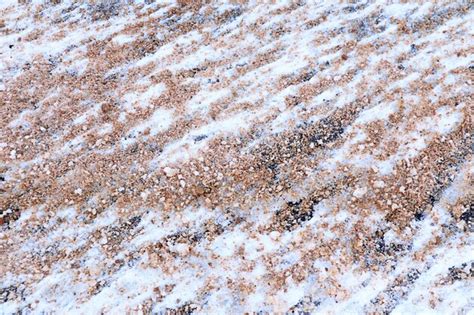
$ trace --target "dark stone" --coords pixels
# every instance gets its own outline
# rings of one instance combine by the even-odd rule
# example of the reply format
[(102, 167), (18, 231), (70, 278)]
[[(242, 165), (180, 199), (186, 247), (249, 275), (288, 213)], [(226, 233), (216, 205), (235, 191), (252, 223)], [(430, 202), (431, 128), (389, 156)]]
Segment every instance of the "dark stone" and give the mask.
[(316, 76), (316, 70), (314, 69), (310, 70), (312, 71), (307, 72), (302, 75), (301, 80), (303, 82), (309, 81), (312, 77), (314, 77), (315, 74)]
[(474, 221), (474, 203), (471, 203), (469, 207), (465, 212), (461, 214), (460, 219), (462, 220), (470, 227), (473, 225)]
[(207, 135), (199, 135), (195, 137), (194, 136), (194, 141), (195, 143), (200, 141), (208, 137)]
[(424, 218), (424, 213), (422, 212), (416, 212), (414, 216), (415, 220), (420, 221)]

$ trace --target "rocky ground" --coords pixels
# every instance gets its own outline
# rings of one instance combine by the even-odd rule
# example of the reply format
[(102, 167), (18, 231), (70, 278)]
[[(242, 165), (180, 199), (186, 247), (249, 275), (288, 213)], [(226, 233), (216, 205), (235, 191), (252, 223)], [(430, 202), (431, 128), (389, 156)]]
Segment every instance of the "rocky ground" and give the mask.
[(415, 313), (470, 314), (474, 313), (474, 87), (474, 6), (468, 1), (391, 4), (382, 1), (353, 3), (297, 1), (270, 4), (139, 1), (7, 1), (0, 3), (0, 313), (182, 313), (305, 312), (323, 314), (411, 314)]

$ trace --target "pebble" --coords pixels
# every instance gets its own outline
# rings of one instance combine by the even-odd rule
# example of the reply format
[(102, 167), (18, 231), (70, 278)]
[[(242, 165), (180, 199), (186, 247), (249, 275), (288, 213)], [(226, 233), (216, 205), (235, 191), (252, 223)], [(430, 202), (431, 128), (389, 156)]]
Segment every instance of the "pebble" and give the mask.
[(142, 200), (146, 201), (148, 197), (149, 193), (148, 191), (145, 191), (140, 193), (140, 198), (141, 196)]
[(190, 249), (188, 245), (186, 244), (179, 244), (175, 246), (177, 252), (181, 255), (183, 255), (183, 256), (188, 254)]
[(277, 240), (279, 238), (280, 234), (278, 231), (271, 231), (269, 235), (272, 240)]
[(361, 198), (366, 194), (368, 190), (367, 191), (367, 187), (361, 187), (357, 188), (353, 193), (353, 196), (357, 198)]
[(377, 188), (384, 188), (385, 186), (385, 185), (384, 181), (380, 180), (378, 180), (374, 182), (374, 187)]
[(175, 176), (177, 174), (177, 170), (173, 168), (167, 167), (165, 167), (164, 170), (166, 176), (169, 177)]

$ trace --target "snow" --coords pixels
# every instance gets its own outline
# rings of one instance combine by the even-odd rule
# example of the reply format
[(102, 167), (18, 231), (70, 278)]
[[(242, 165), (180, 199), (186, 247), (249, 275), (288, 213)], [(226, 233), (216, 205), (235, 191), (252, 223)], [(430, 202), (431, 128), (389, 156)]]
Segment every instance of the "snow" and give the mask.
[(117, 44), (120, 45), (128, 44), (129, 43), (134, 41), (135, 39), (135, 37), (131, 35), (120, 34), (114, 37), (113, 37), (112, 41)]
[[(464, 262), (468, 262), (474, 260), (474, 246), (471, 245), (473, 240), (471, 236), (471, 244), (461, 250), (455, 246), (450, 247), (444, 246), (436, 250), (437, 255), (432, 267), (426, 272), (422, 274), (409, 294), (407, 298), (398, 305), (393, 311), (394, 314), (406, 314), (406, 312), (424, 312), (431, 307), (425, 302), (430, 300), (428, 293), (432, 290), (428, 290), (439, 277), (448, 273), (448, 268), (452, 266), (457, 266)], [(460, 309), (463, 305), (467, 305), (474, 296), (472, 291), (466, 294), (469, 290), (465, 283), (458, 283), (435, 289), (436, 295), (442, 299), (441, 305), (436, 308), (442, 312), (448, 312), (454, 308)], [(452, 243), (459, 243), (460, 239), (454, 239)], [(466, 257), (465, 253), (468, 253)]]
[(149, 129), (149, 135), (154, 136), (161, 132), (167, 130), (173, 122), (173, 111), (165, 109), (156, 109), (153, 113), (148, 119), (142, 122), (138, 125), (131, 129), (128, 135), (129, 138), (121, 141), (122, 146), (126, 147), (131, 144), (136, 142), (136, 136), (143, 134), (145, 130)]
[(148, 83), (144, 82), (141, 84), (149, 86), (149, 88), (142, 92), (131, 92), (124, 95), (123, 98), (125, 102), (124, 109), (129, 112), (134, 112), (135, 107), (142, 107), (142, 108), (151, 106), (151, 101), (158, 98), (166, 89), (166, 85), (162, 83), (155, 85)]
[(388, 5), (384, 7), (384, 10), (387, 15), (397, 19), (401, 19), (405, 18), (408, 14), (410, 14), (418, 8), (418, 5), (414, 3), (394, 3)]
[(387, 120), (390, 116), (398, 111), (398, 107), (396, 101), (388, 104), (384, 103), (381, 103), (367, 110), (363, 111), (359, 117), (357, 118), (356, 123), (367, 123), (372, 122), (378, 120)]
[[(50, 148), (28, 161), (20, 159), (21, 150), (14, 146), (29, 132), (60, 110), (44, 101), (63, 95), (62, 82), (58, 82), (33, 110), (26, 107), (8, 121), (4, 128), (19, 138), (0, 143), (2, 181), (0, 191), (21, 199), (22, 186), (36, 189), (36, 183), (22, 183), (22, 169), (30, 171), (32, 166), (52, 170), (56, 162), (71, 158), (78, 162), (60, 178), (50, 180), (60, 189), (71, 186), (68, 198), (87, 199), (52, 209), (43, 204), (21, 210), (21, 217), (0, 232), (0, 240), (13, 251), (6, 256), (42, 255), (47, 249), (67, 254), (67, 259), (52, 255), (51, 269), (36, 280), (36, 273), (8, 269), (1, 278), (2, 286), (29, 282), (25, 301), (10, 300), (0, 306), (0, 313), (16, 312), (29, 303), (33, 313), (122, 313), (134, 311), (150, 300), (156, 313), (191, 303), (200, 304), (199, 313), (285, 312), (308, 296), (320, 302), (314, 313), (368, 313), (374, 299), (413, 267), (420, 271), (420, 278), (405, 288), (407, 295), (396, 302), (394, 314), (463, 311), (472, 303), (472, 286), (467, 280), (439, 286), (438, 280), (450, 273), (448, 268), (473, 259), (473, 236), (462, 232), (452, 211), (466, 194), (469, 174), (474, 172), (472, 157), (467, 157), (449, 186), (420, 222), (413, 221), (400, 233), (386, 218), (386, 212), (375, 207), (348, 206), (372, 197), (371, 185), (386, 180), (376, 188), (388, 188), (397, 162), (417, 158), (435, 139), (447, 137), (465, 121), (470, 104), (464, 100), (454, 105), (444, 100), (467, 95), (471, 87), (464, 71), (473, 63), (469, 54), (473, 12), (457, 15), (433, 29), (400, 35), (395, 18), (410, 24), (433, 15), (441, 7), (435, 3), (371, 3), (362, 9), (345, 11), (347, 4), (311, 3), (300, 7), (287, 0), (272, 4), (222, 5), (200, 8), (198, 17), (191, 9), (181, 15), (167, 14), (175, 2), (160, 2), (165, 6), (148, 15), (156, 6), (142, 1), (143, 6), (99, 22), (83, 19), (81, 11), (86, 4), (71, 12), (74, 23), (58, 24), (58, 31), (64, 27), (67, 37), (58, 37), (45, 17), (36, 19), (16, 1), (1, 1), (0, 8), (15, 7), (2, 12), (12, 33), (0, 36), (2, 91), (27, 72), (22, 66), (37, 56), (60, 58), (51, 75), (74, 74), (78, 81), (95, 64), (90, 50), (97, 44), (118, 48), (148, 35), (148, 30), (165, 43), (144, 56), (108, 67), (104, 75), (117, 74), (126, 79), (115, 89), (106, 90), (106, 98), (116, 102), (123, 133), (117, 145), (98, 150), (101, 140), (116, 131), (115, 121), (103, 121), (100, 112), (102, 101), (80, 100), (76, 111), (49, 142), (33, 144)], [(173, 205), (173, 210), (164, 210), (161, 204), (146, 204), (158, 193), (153, 184), (135, 192), (132, 175), (124, 169), (109, 181), (113, 191), (94, 182), (92, 193), (81, 185), (76, 170), (82, 159), (94, 155), (110, 164), (123, 162), (104, 158), (119, 156), (132, 144), (163, 140), (162, 151), (144, 162), (134, 161), (133, 169), (141, 168), (158, 181), (165, 181), (163, 172), (167, 166), (180, 170), (200, 158), (204, 160), (215, 138), (237, 138), (252, 130), (262, 130), (258, 137), (244, 144), (243, 150), (231, 158), (250, 157), (259, 142), (270, 143), (297, 124), (312, 124), (367, 97), (368, 102), (348, 123), (339, 139), (307, 156), (283, 157), (277, 180), (290, 183), (281, 194), (256, 193), (273, 187), (261, 187), (260, 178), (251, 179), (250, 170), (242, 172), (252, 187), (232, 194), (247, 194), (252, 205), (203, 206), (202, 198), (187, 206)], [(317, 184), (328, 184), (337, 171), (347, 176), (353, 169), (357, 182), (328, 197), (313, 207), (312, 218), (289, 230), (274, 228), (272, 220), (287, 202), (307, 198)], [(397, 254), (393, 268), (381, 264), (380, 270), (363, 269), (362, 262), (352, 260), (353, 232), (360, 226), (364, 237), (383, 229), (385, 242), (412, 246)], [(169, 70), (174, 84), (193, 88), (196, 92), (182, 107), (175, 109), (153, 103), (168, 97), (166, 83), (153, 84), (152, 76)], [(106, 229), (116, 226), (132, 213), (142, 219), (131, 235), (122, 241), (118, 250), (107, 250)], [(224, 232), (189, 243), (172, 243), (169, 237), (180, 232), (201, 233), (209, 222), (218, 225)], [(380, 29), (357, 41), (356, 32), (347, 31), (359, 19), (372, 19), (374, 14), (380, 16)], [(329, 254), (315, 254), (306, 266), (310, 271), (299, 284), (293, 272), (310, 252), (333, 243)], [(291, 108), (284, 103), (287, 96), (299, 96), (304, 86), (316, 89), (305, 101)], [(214, 16), (239, 6), (243, 13), (227, 24), (213, 22)], [(301, 180), (295, 180), (284, 167), (303, 157), (312, 167), (301, 165)], [(87, 211), (111, 193), (117, 200), (90, 219)], [(167, 246), (158, 254), (168, 256), (166, 262), (152, 268), (150, 250), (162, 242)], [(170, 181), (166, 193), (181, 197), (192, 184), (179, 177), (175, 188)], [(310, 80), (286, 86), (285, 76), (294, 77), (308, 69), (317, 71)], [(369, 128), (375, 121), (384, 126), (382, 141), (373, 145)], [(212, 10), (202, 28), (180, 29), (183, 24), (206, 15), (206, 8)], [(184, 120), (190, 122), (191, 128), (176, 137), (163, 135)], [(61, 14), (69, 2), (57, 6), (45, 5), (42, 16)], [(212, 184), (214, 198), (227, 194), (225, 183)], [(401, 57), (404, 68), (395, 81), (389, 76)], [(194, 76), (180, 81), (179, 70), (202, 69)], [(281, 22), (289, 31), (279, 37), (269, 35)], [(36, 40), (17, 41), (36, 30), (46, 32)], [(152, 28), (134, 25), (153, 17), (160, 18)], [(27, 234), (37, 219), (45, 233)], [(433, 294), (442, 298), (433, 311), (429, 302)], [(97, 294), (89, 293), (98, 280), (105, 281)], [(144, 73), (137, 81), (127, 82), (127, 76), (133, 73)], [(114, 195), (121, 175), (124, 195)], [(148, 110), (148, 117), (131, 119), (132, 114)], [(175, 285), (158, 300), (155, 288), (164, 293), (166, 285)], [(227, 107), (210, 118), (210, 112), (223, 103)], [(284, 283), (277, 287), (271, 282), (284, 274)], [(442, 241), (432, 250), (429, 246), (437, 235)], [(350, 83), (342, 80), (344, 74), (356, 73)], [(129, 261), (116, 270), (111, 267), (118, 260)], [(429, 111), (420, 113), (417, 107), (428, 102)], [(420, 83), (432, 85), (427, 92), (417, 89)], [(335, 297), (326, 290), (333, 285), (339, 289)], [(402, 116), (401, 123), (390, 121), (395, 113)], [(227, 213), (238, 216), (241, 222), (228, 220)], [(93, 146), (85, 145), (93, 135), (98, 139)], [(248, 285), (250, 293), (236, 288), (241, 284)], [(320, 20), (313, 28), (306, 24), (313, 19)], [(250, 102), (251, 110), (239, 108), (245, 102)], [(270, 54), (267, 61), (256, 58), (262, 54)], [(127, 200), (140, 199), (138, 207)], [(33, 95), (35, 90), (25, 86), (25, 91)], [(43, 2), (33, 1), (32, 10)], [(423, 259), (416, 259), (416, 252), (423, 253)], [(133, 25), (138, 31), (123, 30)], [(343, 52), (350, 58), (341, 61)], [(73, 99), (82, 92), (79, 86)], [(411, 43), (418, 47), (413, 53)]]

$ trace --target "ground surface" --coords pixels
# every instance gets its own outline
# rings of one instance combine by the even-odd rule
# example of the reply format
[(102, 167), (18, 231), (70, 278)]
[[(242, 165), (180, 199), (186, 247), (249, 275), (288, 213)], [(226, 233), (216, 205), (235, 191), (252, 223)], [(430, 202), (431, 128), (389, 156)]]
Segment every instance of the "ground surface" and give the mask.
[(297, 2), (268, 5), (234, 4), (137, 3), (125, 5), (115, 1), (75, 2), (51, 1), (22, 4), (2, 0), (0, 10), (0, 312), (119, 313), (126, 311), (156, 312), (239, 313), (249, 311), (305, 311), (315, 313), (474, 313), (474, 157), (474, 87), (474, 8), (469, 1), (411, 4), (366, 3), (346, 4)]

